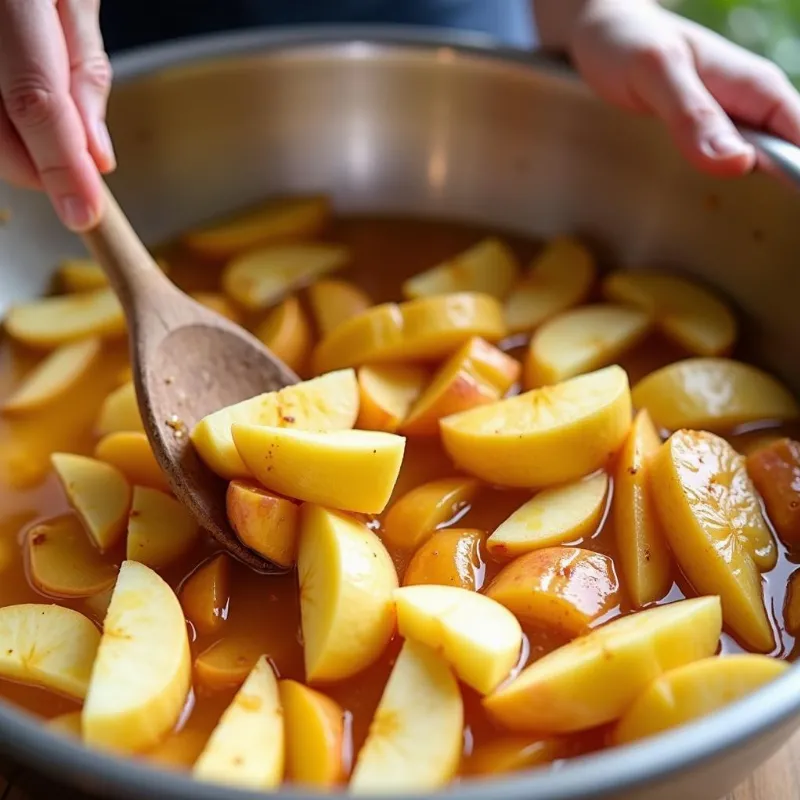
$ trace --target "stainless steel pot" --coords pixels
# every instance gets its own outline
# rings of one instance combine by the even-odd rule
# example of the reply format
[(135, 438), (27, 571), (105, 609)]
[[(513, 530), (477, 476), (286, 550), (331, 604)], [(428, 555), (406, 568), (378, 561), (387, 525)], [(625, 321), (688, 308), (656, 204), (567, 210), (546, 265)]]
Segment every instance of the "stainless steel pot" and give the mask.
[[(794, 189), (762, 174), (726, 183), (704, 178), (686, 166), (657, 125), (617, 113), (594, 99), (569, 71), (543, 59), (486, 49), (478, 39), (433, 38), (413, 31), (348, 30), (246, 34), (162, 47), (119, 58), (110, 117), (121, 166), (111, 185), (144, 238), (155, 240), (276, 191), (326, 190), (342, 209), (408, 213), (474, 220), (542, 236), (573, 230), (593, 239), (609, 264), (633, 267), (661, 265), (679, 268), (718, 287), (738, 305), (746, 322), (745, 336), (754, 356), (800, 390), (800, 314), (797, 309), (800, 197)], [(446, 793), (465, 799), (491, 796), (497, 800), (715, 800), (775, 751), (800, 723), (800, 670), (796, 670), (727, 710), (655, 740), (577, 760), (558, 769), (533, 772), (496, 782), (467, 784)], [(37, 723), (7, 708), (0, 708), (0, 748), (22, 763), (82, 789), (117, 798), (180, 800), (245, 800), (259, 795), (191, 783), (182, 777), (93, 753), (44, 731)], [(45, 289), (53, 263), (65, 254), (82, 252), (77, 241), (60, 229), (43, 198), (0, 186), (0, 208), (10, 208), (13, 218), (0, 232), (0, 308)], [(795, 148), (768, 140), (764, 143), (779, 171), (797, 181), (800, 159)]]

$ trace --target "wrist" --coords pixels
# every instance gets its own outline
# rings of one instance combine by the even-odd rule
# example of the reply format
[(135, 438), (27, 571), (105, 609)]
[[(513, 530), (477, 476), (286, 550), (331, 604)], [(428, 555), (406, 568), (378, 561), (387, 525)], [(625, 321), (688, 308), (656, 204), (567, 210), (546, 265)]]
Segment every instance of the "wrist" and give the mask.
[(646, 5), (659, 5), (658, 0), (534, 0), (534, 14), (541, 44), (545, 48), (565, 51), (570, 49), (574, 33), (584, 20), (607, 7), (626, 7)]

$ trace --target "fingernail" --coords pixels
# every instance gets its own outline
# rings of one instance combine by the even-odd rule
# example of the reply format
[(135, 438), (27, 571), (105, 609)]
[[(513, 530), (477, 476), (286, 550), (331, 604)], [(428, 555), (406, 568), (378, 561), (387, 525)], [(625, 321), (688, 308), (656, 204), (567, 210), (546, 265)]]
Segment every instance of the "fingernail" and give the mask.
[(716, 158), (729, 158), (750, 153), (750, 147), (745, 141), (735, 134), (730, 132), (725, 132), (711, 137), (704, 142), (704, 149), (707, 155)]
[(76, 231), (86, 230), (94, 222), (93, 215), (88, 205), (78, 197), (73, 195), (69, 195), (59, 198), (58, 203), (59, 214), (64, 224), (69, 228)]
[(116, 165), (116, 159), (109, 131), (105, 122), (100, 119), (95, 127), (97, 145), (104, 158), (108, 161), (109, 167), (113, 169)]

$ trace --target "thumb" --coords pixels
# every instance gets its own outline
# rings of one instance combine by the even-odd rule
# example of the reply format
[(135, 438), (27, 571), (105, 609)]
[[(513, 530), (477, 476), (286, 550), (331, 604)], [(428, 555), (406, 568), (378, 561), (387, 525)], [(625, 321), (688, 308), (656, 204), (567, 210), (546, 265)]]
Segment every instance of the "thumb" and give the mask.
[(688, 48), (653, 47), (643, 51), (636, 57), (636, 66), (631, 75), (632, 90), (643, 105), (665, 122), (681, 151), (697, 168), (722, 176), (733, 176), (743, 174), (751, 170), (755, 163), (755, 150), (740, 135), (727, 115), (702, 82)]

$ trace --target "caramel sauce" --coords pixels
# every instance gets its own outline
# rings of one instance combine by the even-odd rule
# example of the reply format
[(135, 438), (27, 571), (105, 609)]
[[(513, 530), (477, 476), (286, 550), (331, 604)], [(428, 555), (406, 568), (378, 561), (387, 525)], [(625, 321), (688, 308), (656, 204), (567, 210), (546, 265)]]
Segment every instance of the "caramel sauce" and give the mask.
[[(127, 358), (123, 343), (108, 344), (92, 370), (59, 403), (18, 418), (0, 418), (0, 605), (53, 601), (75, 608), (102, 623), (85, 599), (48, 598), (34, 588), (28, 576), (22, 544), (31, 523), (71, 511), (50, 468), (49, 454), (60, 450), (91, 454), (97, 441), (93, 428), (102, 401), (117, 384)], [(336, 276), (355, 281), (376, 303), (399, 299), (402, 280), (449, 257), (486, 236), (487, 230), (459, 224), (399, 219), (344, 218), (336, 221), (329, 237), (352, 248), (353, 262)], [(219, 634), (200, 635), (189, 625), (194, 658), (224, 637), (244, 639), (256, 650), (267, 654), (281, 678), (304, 679), (298, 593), (295, 573), (279, 577), (262, 577), (235, 563), (231, 575), (231, 594)], [(363, 740), (400, 646), (395, 640), (377, 663), (352, 679), (320, 688), (345, 708), (349, 737), (345, 744), (345, 764), (348, 769)], [(187, 767), (231, 700), (234, 690), (212, 692), (196, 685), (173, 741), (183, 736), (190, 745), (170, 757), (162, 747), (152, 755), (157, 762)], [(423, 482), (456, 474), (437, 440), (409, 439), (404, 464), (394, 492), (394, 500)], [(484, 487), (472, 504), (458, 513), (450, 525), (490, 532), (531, 496), (530, 492)], [(787, 580), (800, 561), (800, 553), (791, 553), (778, 541), (779, 557), (776, 567), (764, 575), (767, 605), (778, 643), (774, 655), (792, 658), (795, 640), (782, 627)], [(219, 266), (193, 260), (177, 245), (167, 245), (162, 252), (171, 265), (171, 277), (186, 291), (219, 291)], [(31, 713), (47, 719), (78, 707), (74, 702), (41, 690), (0, 680), (0, 697)], [(633, 384), (647, 373), (688, 354), (654, 335), (621, 360)], [(476, 694), (465, 688), (464, 755), (501, 735), (484, 712)], [(0, 345), (0, 400), (9, 394), (38, 357), (4, 339)], [(198, 566), (217, 551), (211, 540), (203, 540), (187, 558), (162, 573), (175, 590)], [(546, 629), (528, 629), (521, 667), (563, 644), (565, 640)], [(573, 543), (615, 558), (614, 536), (606, 516), (594, 535)], [(766, 432), (793, 434), (787, 427), (776, 429), (767, 422), (729, 435), (734, 446), (744, 448)], [(603, 730), (574, 736), (575, 754), (604, 746)], [(525, 264), (538, 248), (534, 242), (502, 234)], [(681, 575), (676, 575), (672, 589), (662, 603), (694, 594)], [(484, 550), (480, 555), (487, 585), (501, 568)], [(604, 616), (600, 623), (631, 610), (622, 583), (620, 605)], [(521, 355), (525, 337), (515, 337), (504, 344), (511, 353)], [(743, 651), (742, 646), (726, 632), (722, 646), (724, 652)], [(402, 582), (408, 556), (392, 553)], [(117, 566), (124, 557), (124, 546), (105, 556)], [(262, 315), (249, 317), (248, 324), (256, 324)], [(380, 533), (380, 518), (370, 525)]]

